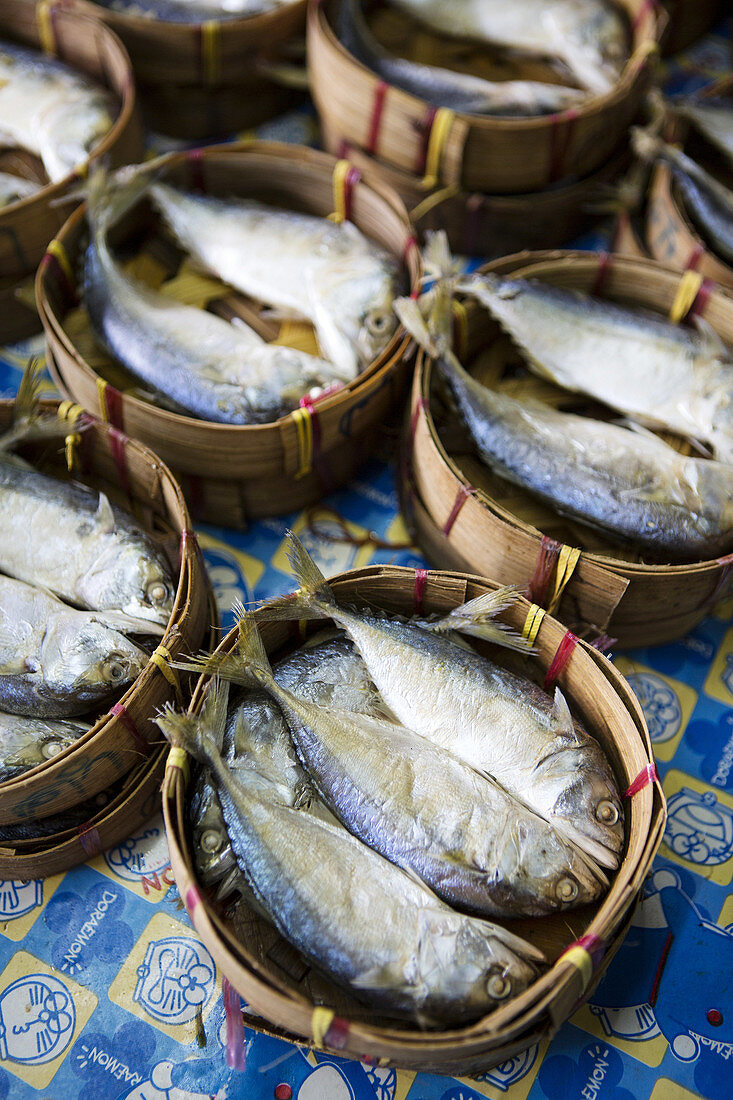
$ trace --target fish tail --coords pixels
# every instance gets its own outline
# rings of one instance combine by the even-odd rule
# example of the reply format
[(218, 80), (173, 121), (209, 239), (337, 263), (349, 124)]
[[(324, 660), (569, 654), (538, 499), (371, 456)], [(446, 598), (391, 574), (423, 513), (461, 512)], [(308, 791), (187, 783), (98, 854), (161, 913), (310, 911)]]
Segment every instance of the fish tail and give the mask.
[(288, 561), (299, 586), (299, 591), (287, 595), (267, 604), (260, 609), (259, 614), (263, 621), (302, 620), (328, 618), (336, 604), (335, 597), (323, 574), (293, 531), (287, 531), (286, 552)]
[(48, 439), (61, 438), (79, 430), (77, 423), (72, 424), (68, 421), (62, 421), (55, 415), (43, 415), (39, 405), (42, 386), (43, 365), (39, 357), (32, 357), (27, 364), (20, 382), (13, 409), (12, 423), (9, 429), (0, 436), (0, 452), (9, 451), (21, 441), (25, 442)]
[(109, 229), (121, 219), (142, 197), (148, 190), (153, 178), (150, 165), (125, 167), (110, 175), (103, 166), (99, 165), (90, 173), (85, 190), (85, 196), (87, 203), (87, 215), (94, 238), (98, 242), (104, 239)]
[(510, 649), (525, 653), (535, 652), (532, 645), (509, 625), (496, 621), (496, 616), (514, 603), (519, 595), (519, 589), (515, 586), (505, 586), (493, 592), (488, 592), (454, 609), (438, 621), (427, 625), (431, 631), (438, 634), (456, 631), (486, 640)]
[(155, 721), (169, 742), (184, 749), (188, 755), (212, 768), (216, 768), (221, 759), (220, 755), (225, 734), (229, 692), (229, 683), (216, 677), (210, 682), (200, 713), (196, 715), (186, 712), (178, 712), (169, 702), (156, 716)]

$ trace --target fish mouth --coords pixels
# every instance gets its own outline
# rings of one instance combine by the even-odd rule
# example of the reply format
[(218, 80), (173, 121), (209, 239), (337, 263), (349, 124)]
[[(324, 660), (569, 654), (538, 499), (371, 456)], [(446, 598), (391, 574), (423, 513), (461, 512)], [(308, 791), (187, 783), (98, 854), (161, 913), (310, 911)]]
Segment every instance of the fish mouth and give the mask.
[[(132, 618), (140, 620), (141, 628), (147, 623), (163, 628), (167, 627), (172, 613), (173, 605), (173, 599), (168, 606), (158, 608), (142, 603), (131, 602), (122, 608), (124, 613)], [(142, 628), (140, 632), (143, 633)]]
[(567, 821), (563, 819), (555, 822), (557, 828), (567, 840), (585, 856), (589, 857), (594, 863), (612, 870), (616, 870), (620, 863), (620, 851), (612, 848), (609, 844), (605, 844), (600, 840), (589, 835)]

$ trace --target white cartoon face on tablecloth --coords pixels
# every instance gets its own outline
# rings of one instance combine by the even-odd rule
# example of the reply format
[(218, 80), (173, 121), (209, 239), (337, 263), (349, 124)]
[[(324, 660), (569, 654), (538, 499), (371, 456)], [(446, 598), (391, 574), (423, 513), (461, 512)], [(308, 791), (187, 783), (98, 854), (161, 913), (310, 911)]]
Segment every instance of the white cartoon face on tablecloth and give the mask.
[(188, 1023), (195, 1019), (197, 1013), (210, 999), (214, 991), (216, 968), (207, 949), (198, 942), (186, 937), (171, 937), (149, 943), (143, 963), (138, 968), (138, 980), (133, 996), (152, 1017), (170, 1025)]
[(0, 993), (0, 1060), (10, 1059), (15, 1062), (38, 1065), (52, 1060), (64, 1051), (71, 1041), (75, 1029), (76, 1015), (73, 999), (67, 986), (57, 978), (39, 973), (19, 978)]
[(19, 880), (8, 880), (0, 882), (0, 920), (14, 920), (26, 914), (36, 907), (41, 905), (43, 900), (43, 884), (42, 880), (23, 881)]
[(109, 868), (118, 876), (129, 881), (139, 880), (143, 876), (150, 876), (163, 870), (169, 863), (169, 855), (162, 818), (158, 816), (122, 843), (104, 853), (104, 859)]

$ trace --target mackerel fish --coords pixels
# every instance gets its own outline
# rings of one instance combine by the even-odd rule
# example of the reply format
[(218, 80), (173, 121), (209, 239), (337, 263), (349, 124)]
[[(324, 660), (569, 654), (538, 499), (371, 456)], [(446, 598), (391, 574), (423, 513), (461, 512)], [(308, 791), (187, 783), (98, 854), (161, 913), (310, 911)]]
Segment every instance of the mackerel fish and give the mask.
[(288, 724), (297, 753), (326, 805), (350, 832), (392, 862), (418, 875), (443, 901), (480, 916), (537, 916), (589, 902), (600, 896), (609, 882), (598, 866), (557, 834), (554, 828), (487, 775), (479, 773), (448, 750), (405, 727), (370, 715), (322, 707), (298, 698), (275, 682), (255, 622), (244, 616), (240, 620), (240, 641), (237, 653), (204, 659), (203, 667), (242, 684), (257, 683), (277, 702)]
[(559, 112), (583, 100), (587, 93), (557, 85), (533, 81), (489, 81), (473, 75), (410, 61), (390, 54), (373, 35), (363, 15), (360, 0), (343, 0), (339, 9), (339, 39), (349, 52), (384, 81), (437, 106), (445, 107), (461, 113), (509, 116), (527, 116)]
[[(199, 718), (166, 710), (157, 720), (166, 737), (209, 766), (215, 778), (231, 842), (238, 862), (260, 904), (282, 936), (331, 979), (382, 1013), (419, 1021), (423, 1026), (479, 1018), (527, 987), (536, 975), (535, 963), (542, 961), (542, 954), (524, 940), (491, 923), (457, 913), (436, 898), (424, 884), (380, 856), (339, 826), (335, 827), (280, 801), (268, 782), (254, 772), (241, 772), (236, 779), (220, 756), (220, 746), (226, 722), (227, 689), (214, 680)], [(363, 919), (366, 913), (379, 913), (379, 920)]]
[(84, 299), (96, 336), (131, 373), (174, 403), (177, 409), (209, 421), (232, 424), (269, 423), (297, 406), (301, 396), (313, 388), (323, 389), (337, 381), (351, 380), (334, 364), (289, 347), (268, 344), (243, 321), (235, 326), (202, 309), (181, 304), (126, 275), (110, 253), (106, 231), (146, 192), (148, 180), (133, 173), (126, 184), (124, 171), (110, 190), (98, 176), (90, 182), (88, 204), (91, 238), (85, 260)]
[(37, 193), (40, 189), (41, 185), (35, 182), (10, 173), (0, 172), (0, 209)]
[[(337, 604), (325, 579), (293, 533), (289, 534), (288, 557), (301, 589), (295, 595), (270, 603), (262, 612), (270, 619), (330, 617), (351, 638), (390, 713), (443, 752), (448, 751), (481, 773), (490, 775), (519, 804), (527, 807), (568, 846), (577, 845), (595, 864), (617, 868), (623, 844), (623, 811), (613, 773), (598, 742), (575, 721), (559, 688), (551, 698), (526, 678), (507, 671), (458, 642), (451, 635), (424, 629), (424, 625), (394, 620), (364, 611), (352, 612)], [(445, 790), (442, 779), (437, 789)]]
[(569, 390), (582, 392), (649, 426), (664, 428), (710, 445), (719, 461), (733, 463), (733, 362), (728, 351), (711, 330), (698, 331), (672, 323), (649, 311), (633, 310), (581, 293), (552, 286), (537, 280), (504, 277), (492, 273), (471, 275), (457, 283), (457, 289), (477, 299), (510, 335), (533, 372)]
[(386, 347), (398, 324), (391, 306), (401, 280), (400, 268), (395, 258), (369, 239), (349, 220), (339, 224), (322, 217), (281, 209), (252, 200), (189, 194), (158, 181), (151, 186), (150, 195), (172, 233), (197, 264), (242, 293), (274, 307), (280, 315), (304, 319), (313, 323), (322, 354), (332, 365), (335, 380), (350, 381)]
[(440, 34), (506, 48), (520, 54), (544, 57), (558, 62), (580, 86), (595, 94), (604, 94), (610, 91), (619, 78), (622, 66), (627, 57), (628, 28), (615, 5), (605, 0), (515, 0), (453, 0), (452, 4), (440, 0), (389, 0), (392, 5)]
[(0, 42), (0, 143), (25, 149), (39, 157), (51, 182), (61, 181), (88, 160), (90, 153), (113, 126), (113, 100), (106, 90), (59, 61), (51, 59), (38, 52), (5, 42)]
[(733, 168), (733, 98), (726, 96), (714, 96), (704, 97), (690, 96), (673, 100), (672, 105), (675, 113), (689, 121), (697, 130), (704, 137), (721, 152), (728, 162)]
[(0, 712), (0, 784), (5, 782), (53, 758), (77, 741), (90, 728), (87, 724), (70, 720), (37, 718)]
[(667, 163), (680, 190), (691, 218), (714, 252), (733, 265), (733, 192), (683, 152), (642, 130), (632, 128), (632, 145), (639, 156), (647, 160), (658, 160)]
[(132, 15), (179, 23), (199, 23), (222, 20), (247, 18), (271, 12), (293, 4), (298, 0), (92, 0), (102, 7)]
[(124, 636), (122, 630), (139, 633), (149, 632), (150, 624), (116, 612), (87, 612), (69, 608), (49, 592), (0, 575), (0, 708), (8, 713), (42, 717), (67, 717), (80, 714), (107, 701), (140, 673), (148, 662), (148, 655)]

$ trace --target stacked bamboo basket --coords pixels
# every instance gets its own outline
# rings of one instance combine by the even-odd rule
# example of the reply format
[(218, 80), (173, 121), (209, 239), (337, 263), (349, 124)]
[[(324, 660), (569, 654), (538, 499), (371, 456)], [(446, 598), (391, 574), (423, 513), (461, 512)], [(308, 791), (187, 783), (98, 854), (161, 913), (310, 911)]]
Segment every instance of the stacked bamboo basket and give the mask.
[[(62, 390), (81, 405), (151, 446), (179, 477), (195, 517), (242, 528), (253, 518), (288, 512), (311, 503), (347, 480), (369, 453), (376, 432), (397, 407), (407, 381), (403, 354), (409, 341), (400, 328), (383, 351), (352, 383), (271, 423), (244, 427), (210, 423), (167, 411), (135, 395), (134, 382), (115, 371), (110, 360), (99, 352), (84, 317), (77, 308), (76, 281), (67, 274), (76, 270), (85, 238), (84, 209), (71, 216), (56, 240), (68, 260), (68, 272), (51, 260), (40, 267), (37, 280), (37, 304), (45, 329), (50, 370)], [(419, 255), (410, 223), (399, 197), (380, 183), (368, 187), (349, 166), (313, 149), (257, 141), (248, 145), (212, 147), (195, 153), (172, 156), (165, 165), (165, 180), (213, 194), (248, 196), (324, 217), (342, 205), (355, 225), (397, 257), (403, 265), (405, 291), (416, 286), (420, 271)], [(219, 284), (205, 283), (201, 305), (214, 301), (225, 316), (242, 316), (271, 341), (279, 331), (262, 319), (252, 303)], [(134, 211), (126, 223), (131, 232), (141, 227)], [(315, 350), (311, 334), (306, 349)]]
[(267, 75), (265, 66), (283, 60), (287, 46), (303, 36), (307, 0), (300, 0), (246, 18), (221, 18), (198, 22), (172, 22), (129, 10), (116, 10), (85, 0), (70, 0), (72, 8), (104, 21), (124, 43), (130, 55), (147, 124), (163, 133), (187, 140), (220, 138), (261, 123), (283, 111), (294, 102), (294, 91)]
[[(21, 454), (41, 470), (59, 478), (68, 477), (66, 449), (76, 477), (135, 515), (164, 547), (178, 581), (173, 610), (163, 637), (145, 669), (108, 712), (97, 715), (90, 729), (78, 741), (44, 763), (0, 785), (0, 877), (21, 880), (54, 874), (85, 860), (127, 837), (156, 811), (164, 765), (160, 733), (152, 720), (158, 709), (168, 701), (182, 703), (184, 684), (170, 665), (177, 657), (198, 651), (216, 620), (201, 555), (181, 491), (165, 466), (148, 449), (102, 422), (82, 415), (82, 431), (70, 428), (67, 448), (62, 444), (25, 444)], [(79, 410), (53, 402), (42, 402), (42, 412), (75, 421)], [(0, 431), (8, 429), (12, 419), (13, 401), (0, 401)]]
[[(641, 0), (626, 0), (621, 4), (630, 26), (630, 56), (615, 87), (604, 95), (591, 95), (578, 106), (553, 115), (519, 118), (501, 118), (462, 114), (435, 108), (417, 97), (385, 83), (347, 52), (336, 35), (338, 0), (312, 5), (308, 18), (308, 58), (311, 87), (327, 149), (353, 158), (369, 179), (384, 179), (402, 195), (419, 229), (445, 228), (453, 251), (495, 256), (525, 248), (545, 248), (562, 244), (590, 224), (601, 187), (619, 175), (627, 156), (625, 134), (638, 114), (651, 80), (651, 67), (666, 20), (661, 11)], [(437, 57), (462, 63), (465, 45), (458, 45), (453, 59), (450, 45), (378, 7), (372, 29), (388, 48), (419, 61), (421, 50), (428, 49), (434, 64)], [(538, 62), (520, 62), (481, 73), (491, 78), (554, 79)], [(344, 89), (334, 97), (333, 87)]]
[[(3, 38), (54, 56), (106, 87), (113, 93), (117, 106), (116, 116), (110, 130), (93, 150), (93, 158), (114, 167), (139, 159), (143, 151), (143, 141), (136, 105), (136, 95), (129, 58), (118, 37), (97, 21), (46, 2), (35, 6), (23, 0), (0, 0), (0, 24)], [(20, 284), (30, 281), (49, 244), (68, 216), (69, 206), (61, 202), (78, 184), (89, 168), (88, 162), (66, 178), (0, 210), (0, 342), (12, 342), (40, 329), (38, 318), (31, 304), (32, 290), (19, 295)], [(40, 162), (24, 153), (0, 153), (0, 171), (9, 157), (16, 165), (19, 156), (30, 178), (45, 179)]]
[[(397, 1025), (376, 1015), (319, 975), (266, 923), (241, 901), (232, 915), (210, 899), (195, 878), (187, 813), (185, 773), (172, 757), (165, 777), (163, 801), (171, 860), (178, 887), (195, 928), (225, 976), (246, 1001), (245, 1023), (266, 1032), (347, 1056), (414, 1069), (461, 1075), (482, 1071), (508, 1059), (535, 1042), (550, 1037), (596, 985), (622, 939), (640, 889), (662, 835), (665, 818), (664, 802), (657, 779), (645, 784), (626, 803), (626, 835), (622, 862), (605, 897), (595, 904), (547, 918), (511, 922), (510, 927), (545, 951), (551, 967), (522, 994), (470, 1026), (440, 1031)], [(621, 791), (627, 791), (639, 776), (651, 775), (652, 749), (640, 707), (630, 688), (605, 657), (589, 646), (579, 642), (558, 679), (573, 709), (605, 749)], [(339, 602), (399, 615), (442, 613), (497, 586), (483, 578), (448, 572), (429, 573), (416, 608), (416, 573), (411, 569), (378, 565), (336, 576), (329, 581)], [(537, 655), (528, 659), (523, 673), (542, 682), (568, 633), (564, 627), (548, 616), (543, 619), (536, 641)], [(292, 624), (269, 622), (256, 611), (267, 651), (274, 654), (292, 639)], [(520, 632), (531, 608), (522, 598), (505, 613), (504, 620)], [(197, 713), (207, 688), (207, 677), (201, 677), (193, 698), (191, 711)], [(235, 629), (222, 641), (220, 649), (230, 652), (238, 637)]]

